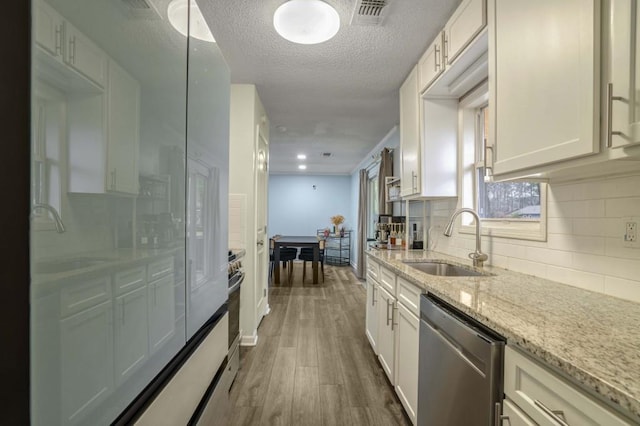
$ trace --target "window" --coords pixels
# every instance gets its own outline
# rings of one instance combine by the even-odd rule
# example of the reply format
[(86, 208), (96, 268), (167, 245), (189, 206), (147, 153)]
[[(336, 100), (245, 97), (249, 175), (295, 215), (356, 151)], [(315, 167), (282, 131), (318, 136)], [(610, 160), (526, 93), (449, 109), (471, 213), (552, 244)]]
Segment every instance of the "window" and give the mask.
[(376, 222), (378, 221), (379, 211), (379, 204), (378, 200), (379, 196), (379, 192), (377, 167), (375, 167), (368, 176), (368, 217), (369, 217), (367, 229), (367, 233), (368, 237), (373, 238), (376, 232)]
[[(42, 84), (34, 87), (35, 94), (32, 106), (31, 171), (31, 200), (32, 206), (38, 204), (47, 204), (53, 207), (61, 216), (61, 176), (60, 151), (61, 141), (64, 136), (64, 96), (53, 89)], [(55, 229), (53, 220), (48, 211), (43, 209), (36, 209), (33, 213), (33, 230), (44, 230)]]
[[(462, 122), (461, 131), (463, 167), (462, 206), (475, 208), (482, 220), (483, 234), (511, 238), (535, 240), (546, 240), (546, 184), (534, 181), (521, 181), (493, 182), (490, 167), (485, 160), (491, 161), (492, 147), (488, 145), (489, 123), (488, 93), (485, 84), (460, 101)], [(475, 232), (471, 216), (463, 215), (461, 232)]]

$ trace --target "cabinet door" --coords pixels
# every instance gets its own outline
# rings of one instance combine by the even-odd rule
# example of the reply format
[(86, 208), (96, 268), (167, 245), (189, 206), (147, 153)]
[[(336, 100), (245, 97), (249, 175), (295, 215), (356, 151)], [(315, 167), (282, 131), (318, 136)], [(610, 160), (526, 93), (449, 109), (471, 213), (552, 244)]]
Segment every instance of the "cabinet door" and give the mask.
[(372, 279), (368, 278), (367, 281), (366, 315), (366, 335), (375, 353), (378, 354), (376, 342), (377, 340), (378, 318), (378, 299), (376, 283)]
[(445, 68), (443, 60), (442, 47), (443, 34), (439, 33), (435, 40), (432, 43), (421, 58), (418, 65), (418, 92), (424, 91), (437, 77), (441, 75)]
[(486, 0), (464, 0), (456, 10), (448, 22), (444, 30), (443, 49), (446, 66), (451, 65), (463, 50), (486, 25)]
[(113, 339), (112, 302), (108, 301), (78, 313), (60, 321), (61, 361), (61, 385), (60, 396), (62, 400), (62, 424), (77, 424), (89, 412), (103, 401), (113, 389)]
[(638, 95), (634, 88), (640, 87), (640, 64), (638, 59), (640, 55), (640, 40), (638, 28), (640, 24), (640, 10), (636, 7), (632, 7), (632, 0), (609, 1), (609, 17), (610, 27), (608, 28), (609, 48), (610, 83), (607, 92), (606, 104), (602, 106), (611, 112), (609, 116), (611, 121), (607, 130), (607, 145), (611, 147), (623, 147), (640, 142), (640, 109)]
[(115, 369), (116, 385), (124, 382), (138, 367), (144, 363), (148, 356), (147, 291), (147, 287), (145, 286), (116, 298), (115, 315)]
[(105, 53), (89, 39), (66, 21), (65, 26), (65, 37), (66, 41), (65, 60), (71, 67), (93, 81), (101, 87), (104, 87), (106, 79), (106, 72), (107, 58)]
[(148, 305), (149, 348), (151, 354), (155, 353), (161, 346), (173, 336), (175, 329), (175, 315), (174, 292), (173, 284), (174, 282), (174, 277), (170, 275), (153, 282), (149, 284)]
[(378, 320), (378, 337), (376, 344), (378, 351), (378, 358), (392, 385), (395, 384), (394, 370), (395, 338), (393, 319), (394, 307), (396, 302), (394, 297), (381, 287), (377, 287), (377, 302), (378, 308), (377, 312)]
[(420, 174), (419, 161), (420, 155), (419, 132), (419, 100), (418, 87), (417, 68), (415, 66), (400, 89), (400, 139), (401, 161), (401, 196), (408, 196), (420, 193)]
[(525, 0), (493, 0), (489, 12), (490, 24), (489, 75), (491, 120), (489, 138), (495, 151), (494, 175), (528, 169), (533, 174), (538, 166), (596, 153), (599, 147), (598, 139), (599, 33), (595, 31), (599, 17), (600, 2), (596, 0), (545, 0), (533, 2)]
[(396, 333), (395, 352), (396, 392), (407, 413), (415, 425), (417, 417), (418, 387), (418, 372), (419, 326), (420, 322), (418, 317), (416, 316), (400, 303), (396, 303), (397, 307), (395, 317), (397, 322)]
[(50, 7), (43, 2), (39, 1), (34, 2), (34, 23), (33, 32), (36, 43), (54, 57), (62, 57), (63, 39), (63, 30), (64, 26), (62, 17)]
[(138, 82), (132, 77), (114, 61), (109, 61), (108, 107), (107, 128), (108, 139), (107, 152), (107, 189), (113, 191), (134, 194), (138, 194), (138, 172), (137, 163), (139, 144), (139, 113), (140, 91)]

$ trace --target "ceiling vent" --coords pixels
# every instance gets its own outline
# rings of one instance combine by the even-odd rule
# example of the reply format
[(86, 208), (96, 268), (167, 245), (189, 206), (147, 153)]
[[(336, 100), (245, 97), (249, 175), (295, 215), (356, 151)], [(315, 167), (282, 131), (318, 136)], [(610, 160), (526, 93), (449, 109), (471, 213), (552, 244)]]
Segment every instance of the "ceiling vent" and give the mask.
[(325, 152), (321, 154), (323, 155), (321, 156), (326, 157), (330, 157), (332, 154), (329, 152)]
[(377, 26), (381, 25), (387, 13), (390, 0), (357, 0), (353, 13), (351, 21), (351, 25), (372, 26)]
[(123, 11), (129, 18), (136, 19), (163, 19), (157, 9), (150, 0), (119, 0), (118, 2), (120, 6)]

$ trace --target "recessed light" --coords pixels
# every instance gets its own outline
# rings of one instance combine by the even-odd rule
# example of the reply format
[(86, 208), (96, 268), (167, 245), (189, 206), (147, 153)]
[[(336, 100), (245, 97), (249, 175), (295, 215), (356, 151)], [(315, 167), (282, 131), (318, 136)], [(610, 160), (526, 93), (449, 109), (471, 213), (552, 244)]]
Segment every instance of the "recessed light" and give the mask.
[(306, 170), (307, 168), (307, 166), (303, 164), (302, 164), (297, 167), (301, 170)]
[[(167, 10), (168, 19), (173, 27), (182, 35), (187, 37), (187, 32), (192, 37), (209, 42), (216, 42), (199, 8), (194, 0), (190, 0), (190, 4), (187, 0), (172, 0), (169, 4)], [(190, 15), (191, 21), (189, 26), (189, 4), (190, 6)]]
[(290, 0), (279, 6), (274, 15), (273, 24), (277, 32), (284, 38), (292, 42), (302, 44), (316, 44), (321, 43), (330, 39), (338, 32), (340, 25), (340, 18), (337, 11), (330, 5), (320, 0)]
[(307, 158), (305, 154), (298, 154), (297, 157), (297, 159), (301, 160), (305, 160)]

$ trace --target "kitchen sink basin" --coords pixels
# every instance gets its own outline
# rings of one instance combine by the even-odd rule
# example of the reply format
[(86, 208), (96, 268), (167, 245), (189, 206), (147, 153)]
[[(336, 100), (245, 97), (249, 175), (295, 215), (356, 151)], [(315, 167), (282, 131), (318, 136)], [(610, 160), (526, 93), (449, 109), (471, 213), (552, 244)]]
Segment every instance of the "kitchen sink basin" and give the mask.
[(490, 276), (491, 274), (480, 272), (467, 268), (445, 262), (431, 261), (425, 262), (406, 262), (404, 263), (420, 271), (431, 275), (440, 276), (458, 277), (479, 276)]
[(59, 273), (81, 269), (102, 264), (107, 262), (111, 259), (105, 258), (87, 258), (83, 257), (81, 258), (76, 258), (64, 260), (39, 262), (33, 265), (33, 272), (37, 273), (46, 274)]

